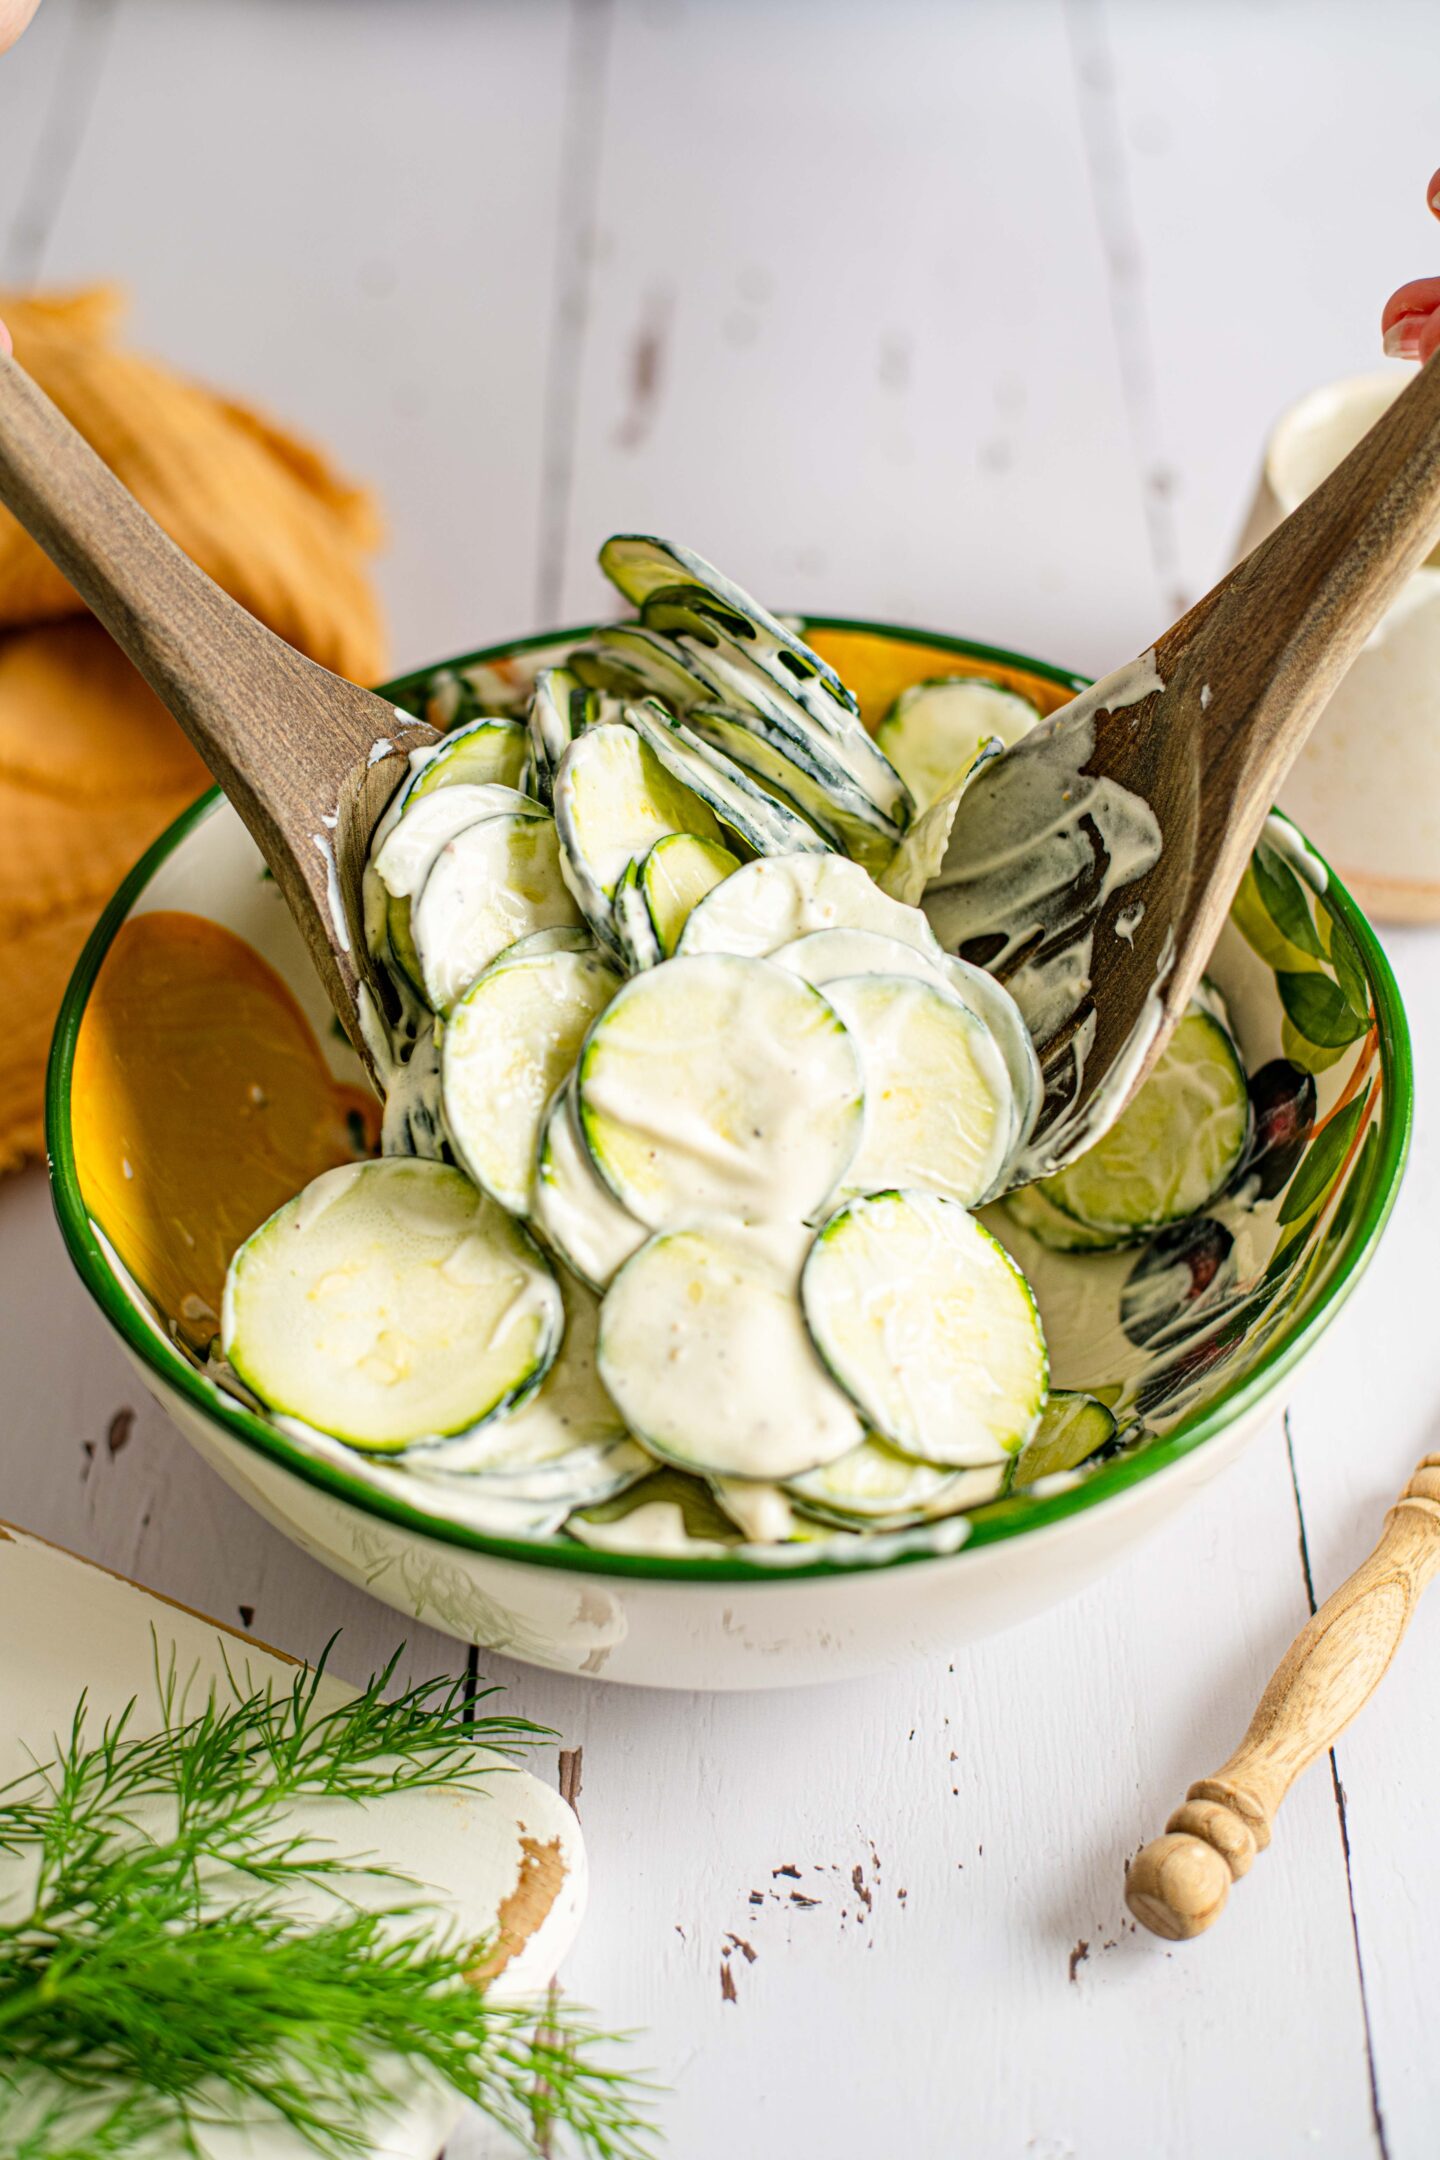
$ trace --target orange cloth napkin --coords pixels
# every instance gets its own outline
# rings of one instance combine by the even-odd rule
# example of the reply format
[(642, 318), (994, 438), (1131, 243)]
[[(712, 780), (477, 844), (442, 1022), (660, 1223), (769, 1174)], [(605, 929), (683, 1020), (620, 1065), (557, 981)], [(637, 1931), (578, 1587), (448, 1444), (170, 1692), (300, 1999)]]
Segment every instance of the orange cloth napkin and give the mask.
[[(208, 775), (172, 720), (33, 540), (0, 508), (0, 1012), (0, 1173), (41, 1151), (43, 1063), (62, 991), (89, 929), (120, 878), (154, 837), (208, 783)], [(372, 683), (383, 674), (383, 632), (364, 560), (379, 542), (373, 498), (335, 473), (323, 454), (246, 407), (190, 383), (112, 343), (121, 300), (110, 287), (63, 295), (0, 295), (0, 315), (12, 332), (17, 358), (170, 535), (238, 600), (303, 652), (353, 680)]]

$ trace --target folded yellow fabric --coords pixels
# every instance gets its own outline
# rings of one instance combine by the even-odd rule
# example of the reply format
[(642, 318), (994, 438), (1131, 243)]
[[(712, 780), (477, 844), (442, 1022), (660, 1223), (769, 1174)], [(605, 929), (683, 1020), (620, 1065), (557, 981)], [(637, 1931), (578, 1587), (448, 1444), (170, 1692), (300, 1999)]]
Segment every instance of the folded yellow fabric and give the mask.
[[(0, 994), (10, 1022), (0, 1042), (0, 1172), (40, 1152), (43, 1059), (64, 983), (97, 913), (130, 864), (208, 779), (176, 726), (44, 555), (6, 512), (0, 509)], [(375, 681), (384, 672), (381, 621), (364, 560), (379, 541), (373, 498), (338, 475), (322, 453), (258, 414), (113, 346), (120, 300), (110, 287), (69, 295), (0, 295), (19, 360), (177, 542), (243, 604), (299, 649), (355, 681)]]

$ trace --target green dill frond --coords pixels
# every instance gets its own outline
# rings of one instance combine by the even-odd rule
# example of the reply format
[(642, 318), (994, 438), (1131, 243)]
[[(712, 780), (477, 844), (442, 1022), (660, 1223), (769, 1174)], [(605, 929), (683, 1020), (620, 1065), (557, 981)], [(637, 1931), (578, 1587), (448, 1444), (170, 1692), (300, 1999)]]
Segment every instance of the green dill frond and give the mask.
[[(462, 1683), (427, 1681), (386, 1699), (400, 1653), (354, 1698), (322, 1704), (326, 1656), (286, 1687), (254, 1687), (227, 1665), (226, 1685), (194, 1703), (195, 1684), (155, 1654), (161, 1729), (137, 1734), (133, 1704), (94, 1734), (84, 1698), (50, 1757), (0, 1791), (0, 1850), (23, 1864), (6, 1871), (27, 1888), (0, 1898), (0, 2080), (27, 2097), (33, 2119), (15, 2133), (14, 2160), (110, 2160), (163, 2131), (190, 2152), (208, 2123), (280, 2122), (337, 2160), (365, 2146), (364, 2122), (398, 2084), (435, 2081), (476, 2103), (532, 2152), (548, 2124), (561, 2125), (592, 2160), (634, 2160), (651, 2149), (638, 2084), (602, 2059), (612, 2041), (572, 2015), (495, 2005), (465, 1975), (484, 1966), (488, 1945), (457, 1938), (425, 1903), (421, 1886), (374, 1859), (320, 1847), (287, 1820), (292, 1806), (313, 1799), (364, 1801), (435, 1787), (477, 1791), (522, 1749), (553, 1736), (515, 1717), (475, 1714)], [(349, 1894), (364, 1883), (384, 1885), (384, 1910), (362, 1909)]]

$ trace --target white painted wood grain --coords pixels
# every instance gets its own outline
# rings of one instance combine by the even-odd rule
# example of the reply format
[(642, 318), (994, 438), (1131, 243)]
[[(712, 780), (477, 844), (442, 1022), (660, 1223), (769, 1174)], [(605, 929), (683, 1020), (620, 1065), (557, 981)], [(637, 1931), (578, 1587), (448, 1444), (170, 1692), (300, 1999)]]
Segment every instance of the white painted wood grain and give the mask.
[(1155, 405), (1146, 479), (1164, 493), (1183, 589), (1196, 598), (1226, 565), (1255, 478), (1263, 439), (1281, 411), (1314, 384), (1384, 366), (1379, 343), (1380, 308), (1395, 285), (1433, 269), (1440, 255), (1424, 189), (1440, 155), (1435, 86), (1440, 77), (1440, 13), (1420, 0), (1357, 6), (1350, 0), (1269, 0), (1265, 6), (1196, 7), (1167, 0), (1070, 0), (1088, 91), (1124, 171), (1135, 246), (1113, 269), (1151, 342)]
[(317, 0), (121, 0), (93, 110), (37, 268), (52, 282), (118, 277), (134, 294), (133, 339), (207, 380), (237, 388), (313, 434), (380, 491), (391, 537), (379, 570), (398, 664), (416, 664), (533, 624), (545, 370), (553, 281), (561, 131), (551, 124), (562, 96), (569, 21), (557, 1), (491, 0), (478, 9), (438, 0), (351, 0), (342, 8)]
[(564, 587), (572, 618), (608, 604), (592, 558), (604, 534), (623, 526), (677, 533), (778, 605), (918, 620), (1087, 668), (1152, 636), (1159, 608), (1131, 460), (1104, 280), (1059, 5), (873, 8), (860, 0), (690, 7), (620, 3), (611, 40)]
[[(779, 602), (928, 619), (1092, 667), (1125, 654), (1167, 617), (1170, 582), (1209, 583), (1238, 520), (1265, 420), (1306, 381), (1370, 360), (1371, 323), (1389, 283), (1425, 269), (1431, 17), (1407, 6), (1146, 7), (728, 0), (466, 6), (371, 0), (120, 0), (68, 177), (41, 185), (47, 276), (127, 275), (148, 344), (311, 425), (385, 487), (395, 539), (386, 574), (399, 656), (413, 658), (531, 623), (540, 595), (577, 614), (596, 604), (593, 546), (625, 522), (676, 530)], [(1148, 1549), (1072, 1605), (961, 1659), (867, 1686), (757, 1699), (641, 1696), (487, 1661), (524, 1709), (582, 1742), (595, 1903), (566, 1985), (609, 2022), (646, 2030), (635, 2052), (669, 2087), (670, 2150), (688, 2160), (823, 2149), (835, 2160), (1070, 2160), (1348, 2160), (1377, 2150), (1340, 1822), (1323, 1765), (1287, 1802), (1276, 1839), (1211, 1938), (1170, 1953), (1121, 1927), (1120, 1865), (1232, 1742), (1306, 1608), (1289, 1461), (1277, 1432)], [(65, 1265), (37, 1178), (0, 1188), (0, 1509), (149, 1582), (306, 1652), (343, 1620), (342, 1670), (358, 1675), (395, 1640), (395, 1617), (325, 1576), (221, 1488), (140, 1394)], [(1360, 1940), (1390, 2160), (1431, 2160), (1440, 2101), (1425, 2009), (1438, 1984), (1428, 1800), (1440, 1776), (1433, 1611), (1421, 1615), (1389, 1686), (1341, 1749)], [(1293, 1433), (1310, 1548), (1321, 1595), (1362, 1553), (1440, 1406), (1427, 1306), (1438, 1171), (1426, 1126), (1393, 1234), (1294, 1402)], [(108, 0), (48, 0), (30, 46), (0, 65), (0, 174), (33, 167), (42, 140), (19, 86), (60, 81), (65, 24)], [(1417, 936), (1396, 947), (1432, 1067), (1440, 1050), (1440, 947)], [(1284, 336), (1258, 319), (1278, 260), (1304, 266)], [(417, 1667), (453, 1664), (454, 1648), (412, 1631)], [(490, 2160), (495, 2142), (472, 2126), (451, 2160)], [(109, 1418), (136, 1409), (130, 1440), (111, 1457)]]

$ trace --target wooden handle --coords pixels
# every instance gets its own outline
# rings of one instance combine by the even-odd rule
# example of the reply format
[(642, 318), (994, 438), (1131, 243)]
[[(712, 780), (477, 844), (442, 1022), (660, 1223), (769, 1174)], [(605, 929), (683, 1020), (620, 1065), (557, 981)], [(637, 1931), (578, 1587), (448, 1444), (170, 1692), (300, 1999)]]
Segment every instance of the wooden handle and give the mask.
[(0, 500), (37, 540), (178, 721), (249, 824), (256, 794), (272, 794), (277, 745), (274, 725), (277, 690), (297, 703), (309, 772), (348, 771), (364, 733), (327, 695), (336, 679), (285, 643), (234, 601), (173, 543), (14, 359), (0, 356)]
[(1238, 1749), (1217, 1773), (1194, 1784), (1162, 1835), (1139, 1852), (1127, 1871), (1126, 1900), (1136, 1919), (1166, 1940), (1188, 1939), (1206, 1930), (1224, 1907), (1231, 1881), (1248, 1870), (1257, 1852), (1269, 1845), (1273, 1816), (1297, 1776), (1335, 1740), (1368, 1700), (1393, 1659), (1423, 1589), (1440, 1568), (1440, 1454), (1425, 1458), (1389, 1515), (1376, 1550), (1311, 1619), (1274, 1674)]

